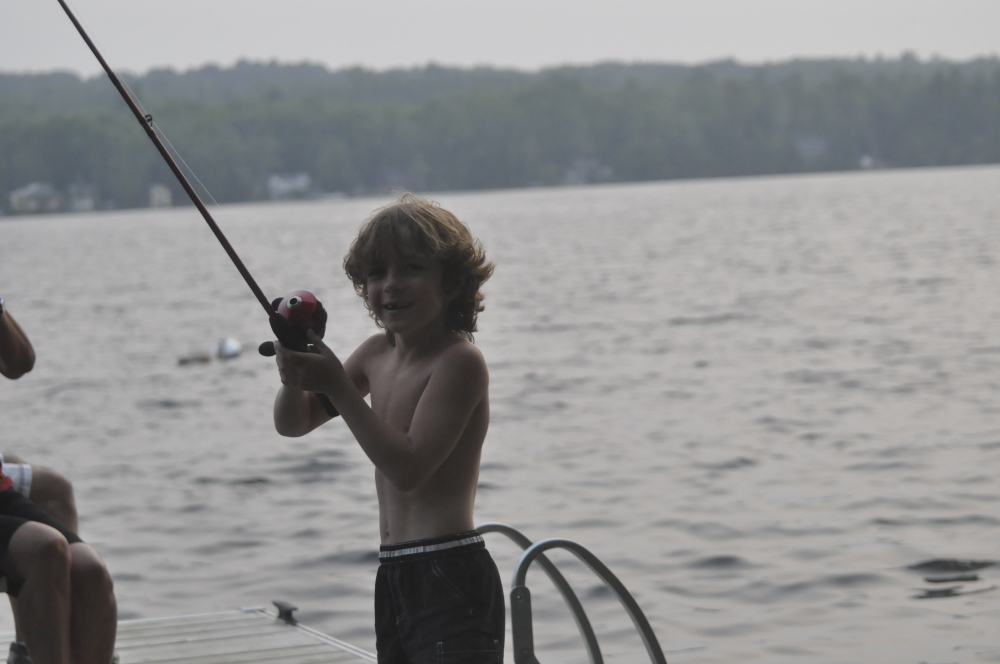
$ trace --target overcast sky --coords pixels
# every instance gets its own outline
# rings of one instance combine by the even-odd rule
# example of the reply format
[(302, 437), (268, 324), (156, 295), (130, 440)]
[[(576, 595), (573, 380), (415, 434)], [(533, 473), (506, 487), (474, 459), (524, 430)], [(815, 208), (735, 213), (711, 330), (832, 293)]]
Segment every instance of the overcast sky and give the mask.
[[(1000, 0), (353, 0), (67, 0), (114, 69), (139, 73), (163, 66), (184, 71), (210, 63), (227, 67), (239, 60), (321, 63), (333, 69), (356, 65), (379, 69), (436, 64), (461, 66), (486, 65), (532, 70), (559, 64), (589, 64), (602, 61), (696, 63), (729, 58), (752, 64), (801, 57), (896, 57), (909, 50), (923, 59), (937, 56), (955, 61), (1000, 54)], [(0, 72), (72, 71), (92, 76), (100, 69), (55, 0), (0, 0)]]

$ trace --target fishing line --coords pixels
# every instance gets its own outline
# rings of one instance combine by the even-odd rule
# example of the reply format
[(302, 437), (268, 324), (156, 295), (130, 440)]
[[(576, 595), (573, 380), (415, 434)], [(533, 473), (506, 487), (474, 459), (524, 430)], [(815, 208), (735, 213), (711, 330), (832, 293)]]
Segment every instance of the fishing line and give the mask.
[[(200, 179), (192, 167), (186, 162), (178, 149), (173, 145), (165, 131), (161, 127), (160, 125), (151, 119), (150, 123), (156, 133), (163, 140), (170, 151), (180, 163), (180, 164), (194, 180), (204, 193), (210, 200), (214, 207), (218, 208), (221, 207), (208, 188)], [(146, 116), (152, 118), (151, 114)]]
[(170, 152), (154, 130), (152, 114), (143, 112), (125, 86), (111, 68), (74, 14), (64, 0), (57, 0), (72, 23), (100, 64), (119, 93), (163, 158), (230, 258), (272, 321), (272, 328), (275, 318), (280, 318), (271, 303), (266, 297), (230, 243), (209, 212), (204, 203)]
[[(198, 176), (195, 170), (187, 163), (179, 149), (173, 144), (164, 128), (160, 125), (146, 109), (141, 99), (131, 88), (126, 79), (120, 79), (121, 84), (140, 111), (141, 115), (145, 118), (169, 150), (171, 154), (181, 165), (189, 178), (193, 179), (200, 189), (202, 195), (207, 197), (215, 208), (220, 208), (221, 206), (204, 182)], [(101, 40), (94, 38), (90, 38), (97, 49), (103, 52), (101, 48), (97, 46)], [(83, 26), (83, 21), (78, 20), (79, 24)]]
[[(114, 72), (64, 0), (58, 0), (60, 5), (106, 73), (114, 86), (136, 118), (216, 237), (268, 315), (270, 326), (280, 342), (289, 349), (304, 352), (309, 350), (306, 329), (313, 329), (321, 338), (325, 329), (327, 314), (317, 299), (307, 291), (297, 291), (282, 300), (269, 301), (211, 215), (200, 197), (170, 151), (158, 135), (151, 114), (144, 112), (127, 88)], [(326, 394), (316, 393), (319, 402), (331, 417), (339, 414)], [(265, 349), (262, 343), (261, 353), (266, 355)], [(270, 355), (275, 354), (271, 344)], [(203, 189), (208, 190), (199, 182)]]
[(144, 117), (156, 133), (166, 145), (171, 154), (180, 164), (186, 172), (189, 178), (192, 178), (202, 191), (202, 194), (208, 197), (214, 207), (221, 207), (206, 185), (201, 180), (197, 175), (196, 171), (188, 164), (181, 153), (171, 141), (167, 133), (153, 118), (152, 114), (147, 112), (139, 97), (135, 94), (126, 81), (122, 79), (121, 83), (137, 106)]
[[(208, 198), (214, 208), (221, 208), (221, 206), (208, 187), (198, 176), (195, 170), (184, 158), (182, 153), (171, 141), (169, 135), (165, 130), (146, 109), (140, 98), (131, 88), (126, 79), (120, 79), (121, 83), (137, 106), (143, 116), (159, 138), (163, 141), (170, 153), (183, 169), (188, 177), (198, 186), (202, 195)], [(259, 258), (252, 248), (250, 252), (252, 258)]]

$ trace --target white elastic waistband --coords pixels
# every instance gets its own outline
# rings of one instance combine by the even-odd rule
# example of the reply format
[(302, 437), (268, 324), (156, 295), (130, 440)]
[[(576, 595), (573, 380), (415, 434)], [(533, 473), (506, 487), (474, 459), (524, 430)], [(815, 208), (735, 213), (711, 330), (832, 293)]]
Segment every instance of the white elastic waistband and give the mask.
[(476, 534), (464, 538), (429, 544), (422, 545), (415, 542), (413, 546), (398, 549), (380, 550), (379, 557), (380, 561), (389, 560), (406, 556), (438, 552), (475, 544), (484, 543), (483, 536)]

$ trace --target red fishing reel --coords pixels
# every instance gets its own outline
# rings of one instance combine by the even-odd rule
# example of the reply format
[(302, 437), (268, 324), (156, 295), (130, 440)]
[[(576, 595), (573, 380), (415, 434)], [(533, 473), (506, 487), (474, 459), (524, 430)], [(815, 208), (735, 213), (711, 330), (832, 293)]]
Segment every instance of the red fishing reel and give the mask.
[(304, 336), (308, 330), (312, 330), (320, 337), (324, 337), (327, 318), (327, 314), (321, 302), (310, 291), (300, 290), (293, 292), (277, 301), (276, 312), (286, 320)]
[[(276, 314), (270, 317), (271, 328), (281, 344), (290, 349), (302, 352), (307, 350), (308, 344), (306, 333), (311, 330), (321, 338), (324, 336), (328, 317), (325, 309), (320, 301), (309, 291), (299, 290), (271, 302)], [(261, 355), (271, 356), (275, 354), (273, 342), (268, 341), (261, 344), (259, 351)]]
[[(320, 338), (324, 337), (328, 315), (323, 306), (311, 292), (300, 290), (291, 293), (285, 297), (274, 300), (271, 305), (275, 312), (269, 319), (272, 330), (281, 344), (288, 349), (301, 352), (310, 352), (310, 347), (307, 332), (311, 330)], [(331, 418), (340, 415), (327, 394), (317, 393), (318, 401)], [(259, 348), (260, 355), (275, 356), (274, 341), (263, 342)]]

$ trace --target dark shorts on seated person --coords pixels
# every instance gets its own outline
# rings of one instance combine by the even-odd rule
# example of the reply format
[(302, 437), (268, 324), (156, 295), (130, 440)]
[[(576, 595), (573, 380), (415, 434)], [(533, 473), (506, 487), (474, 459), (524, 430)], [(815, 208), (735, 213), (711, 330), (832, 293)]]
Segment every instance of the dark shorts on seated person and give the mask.
[(504, 593), (497, 569), (480, 533), (472, 532), (382, 546), (375, 590), (375, 613), (378, 660), (380, 664), (498, 664), (502, 663), (505, 616)]
[[(81, 542), (81, 538), (74, 532), (15, 490), (0, 490), (0, 556), (6, 555), (11, 539), (18, 528), (28, 522), (34, 521), (50, 526), (60, 532), (70, 544)], [(7, 578), (7, 594), (16, 598), (24, 579), (12, 578)]]

